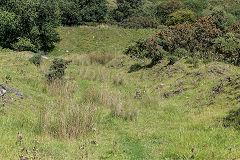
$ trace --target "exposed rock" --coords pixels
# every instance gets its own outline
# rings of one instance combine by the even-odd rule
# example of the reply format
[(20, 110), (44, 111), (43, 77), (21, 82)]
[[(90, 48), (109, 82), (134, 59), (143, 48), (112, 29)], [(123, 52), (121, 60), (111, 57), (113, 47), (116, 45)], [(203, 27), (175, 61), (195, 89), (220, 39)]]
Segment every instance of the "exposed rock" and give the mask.
[(164, 87), (164, 83), (163, 85), (162, 83), (156, 87), (156, 89), (160, 89)]
[(136, 99), (141, 99), (141, 94), (140, 90), (137, 90), (136, 93), (137, 94), (133, 97)]
[(202, 75), (201, 74), (200, 69), (196, 74), (196, 76)]
[(42, 56), (42, 59), (44, 59), (48, 60), (49, 58), (45, 56)]
[(7, 87), (7, 86), (0, 83), (0, 85), (2, 88), (3, 89), (7, 91), (9, 94), (11, 92), (10, 88)]
[(167, 98), (172, 95), (176, 94), (180, 94), (187, 90), (187, 88), (182, 88), (184, 89), (181, 89), (169, 92), (165, 93), (164, 93), (163, 97), (166, 98)]
[(177, 61), (172, 65), (175, 66), (181, 62)]
[(5, 89), (1, 89), (3, 90), (0, 90), (0, 97), (4, 96), (7, 91)]
[(20, 99), (23, 99), (24, 97), (23, 93), (18, 91), (18, 90), (14, 88), (12, 89), (8, 88), (7, 86), (0, 83), (0, 87), (2, 87), (2, 90), (0, 90), (0, 96), (2, 96), (6, 94), (7, 93), (11, 93), (12, 92), (16, 94), (18, 96), (19, 96)]
[(14, 88), (13, 90), (16, 95), (19, 96), (20, 99), (23, 99), (24, 97), (23, 93), (19, 92), (18, 90)]

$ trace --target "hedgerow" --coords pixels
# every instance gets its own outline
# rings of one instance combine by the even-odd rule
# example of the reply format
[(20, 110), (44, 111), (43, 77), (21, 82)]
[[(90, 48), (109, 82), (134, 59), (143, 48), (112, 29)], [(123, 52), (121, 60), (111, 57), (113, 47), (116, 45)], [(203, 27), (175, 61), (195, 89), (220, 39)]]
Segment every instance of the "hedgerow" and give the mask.
[(136, 57), (141, 58), (150, 58), (155, 64), (164, 58), (171, 57), (167, 59), (171, 62), (176, 61), (176, 57), (181, 57), (185, 56), (192, 57), (197, 58), (195, 57), (208, 58), (214, 56), (216, 60), (226, 61), (224, 62), (232, 63), (236, 65), (240, 63), (240, 41), (239, 37), (240, 29), (239, 24), (235, 24), (234, 26), (227, 26), (221, 14), (219, 15), (215, 15), (203, 17), (199, 19), (194, 23), (186, 22), (182, 24), (178, 24), (167, 27), (162, 29), (157, 33), (155, 37), (148, 38), (147, 40), (143, 40), (139, 41), (134, 45), (129, 47), (125, 52), (125, 54)]

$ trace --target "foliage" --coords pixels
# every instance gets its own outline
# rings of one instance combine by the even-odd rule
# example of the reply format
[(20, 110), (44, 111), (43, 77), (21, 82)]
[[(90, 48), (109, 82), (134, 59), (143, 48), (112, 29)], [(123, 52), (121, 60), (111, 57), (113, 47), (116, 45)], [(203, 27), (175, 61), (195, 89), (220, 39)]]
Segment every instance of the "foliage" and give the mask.
[(36, 48), (34, 44), (32, 44), (30, 39), (22, 37), (19, 37), (17, 42), (13, 44), (12, 45), (13, 48), (18, 51), (36, 51)]
[(45, 76), (46, 76), (46, 77), (50, 82), (56, 79), (61, 79), (65, 74), (65, 69), (67, 68), (67, 64), (65, 60), (56, 58), (53, 60), (53, 64), (50, 66), (49, 71)]
[(155, 64), (165, 56), (163, 55), (167, 55), (167, 52), (162, 48), (163, 47), (158, 45), (157, 39), (156, 37), (150, 38), (149, 37), (146, 41), (142, 40), (138, 41), (136, 44), (136, 45), (131, 46), (124, 52), (126, 55), (130, 55), (131, 57), (142, 58), (151, 58), (152, 60), (152, 64)]
[(179, 48), (175, 49), (175, 50), (173, 54), (173, 55), (181, 58), (184, 57), (189, 56), (189, 52), (185, 49), (183, 48)]
[(137, 28), (135, 29), (144, 28), (157, 28), (158, 26), (158, 22), (155, 20), (151, 18), (147, 17), (137, 17), (133, 16), (123, 20), (120, 25), (121, 26), (125, 28)]
[(20, 24), (19, 23), (19, 18), (17, 18), (16, 14), (5, 11), (1, 11), (0, 9), (0, 46), (4, 47), (5, 48), (9, 48), (11, 47), (11, 43), (17, 41), (17, 36), (20, 31), (19, 28)]
[(27, 0), (21, 0), (17, 1), (13, 0), (9, 0), (7, 1), (1, 1), (0, 11), (0, 45), (5, 48), (14, 48), (21, 50), (30, 49), (31, 51), (44, 50), (44, 51), (52, 49), (54, 47), (54, 43), (59, 41), (58, 33), (54, 30), (59, 24), (60, 14), (57, 2), (52, 0), (33, 0), (35, 1)]
[(169, 63), (168, 64), (168, 65), (172, 65), (176, 63), (178, 61), (178, 57), (174, 56), (170, 55), (172, 56), (168, 56)]
[(169, 1), (164, 1), (157, 5), (156, 4), (155, 11), (156, 9), (155, 14), (156, 18), (158, 19), (160, 23), (165, 24), (165, 23), (167, 19), (170, 14), (176, 12), (178, 10), (182, 9), (184, 7), (181, 1), (179, 0), (167, 0)]
[(227, 32), (233, 32), (234, 33), (236, 37), (240, 39), (240, 23), (236, 23), (235, 25), (228, 27)]
[(33, 55), (34, 56), (30, 58), (29, 61), (33, 63), (34, 65), (39, 66), (42, 60), (42, 55), (39, 53), (37, 53)]
[(114, 11), (113, 9), (112, 15), (114, 19), (118, 22), (120, 22), (127, 18), (131, 17), (132, 16), (139, 16), (143, 13), (141, 13), (143, 8), (144, 3), (143, 0), (117, 0), (117, 7)]
[(214, 42), (215, 51), (218, 55), (217, 56), (222, 60), (227, 62), (232, 63), (236, 65), (240, 64), (240, 39), (236, 38), (234, 34), (234, 33), (229, 32), (231, 33), (228, 33), (222, 37), (216, 38)]
[(209, 0), (184, 0), (182, 1), (185, 7), (186, 8), (194, 12), (197, 16), (199, 18), (204, 15), (202, 15), (202, 12), (209, 7)]
[(101, 23), (99, 22), (104, 22), (107, 15), (107, 4), (106, 0), (60, 0), (61, 17), (63, 26), (64, 25), (77, 25), (81, 24), (85, 22), (96, 22)]
[[(223, 60), (230, 63), (237, 64), (239, 63), (239, 40), (234, 34), (230, 33), (226, 34), (227, 30), (235, 32), (238, 37), (239, 29), (238, 25), (231, 27), (227, 27), (224, 20), (224, 16), (220, 15), (213, 15), (200, 18), (196, 22), (192, 24), (187, 22), (180, 24), (173, 25), (167, 28), (160, 29), (159, 33), (155, 37), (144, 40), (138, 41), (135, 46), (130, 46), (126, 52), (126, 54), (140, 58), (151, 58), (153, 62), (157, 62), (161, 59), (170, 54), (170, 57), (175, 56), (180, 58), (186, 54), (195, 58), (197, 57), (200, 58), (208, 59), (213, 56), (216, 58)], [(224, 38), (220, 36), (225, 35)], [(171, 58), (170, 61), (174, 62)], [(215, 52), (217, 54), (211, 54)], [(194, 54), (199, 53), (196, 55)]]
[(187, 10), (183, 9), (185, 10), (179, 10), (169, 15), (167, 21), (166, 19), (166, 24), (170, 25), (181, 24), (188, 21), (188, 22), (193, 23), (197, 20), (196, 19), (195, 13), (191, 12), (193, 11)]

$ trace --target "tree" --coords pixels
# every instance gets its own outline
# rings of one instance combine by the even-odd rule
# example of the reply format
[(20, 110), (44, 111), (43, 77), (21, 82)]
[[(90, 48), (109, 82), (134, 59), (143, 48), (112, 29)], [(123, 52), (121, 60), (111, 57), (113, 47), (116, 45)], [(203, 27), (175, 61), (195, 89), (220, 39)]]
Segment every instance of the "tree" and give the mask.
[(143, 0), (117, 0), (117, 7), (113, 12), (113, 18), (118, 22), (120, 22), (127, 18), (131, 17), (132, 16), (136, 16), (140, 14), (141, 14), (143, 7), (144, 3)]
[[(54, 43), (60, 40), (56, 31), (55, 32), (55, 28), (59, 26), (60, 18), (60, 12), (58, 4), (55, 0), (0, 0), (1, 5), (0, 8), (0, 46), (5, 48), (9, 48), (23, 50), (27, 49), (33, 51), (43, 50), (45, 51), (50, 50), (54, 47)], [(23, 46), (26, 44), (28, 46)]]

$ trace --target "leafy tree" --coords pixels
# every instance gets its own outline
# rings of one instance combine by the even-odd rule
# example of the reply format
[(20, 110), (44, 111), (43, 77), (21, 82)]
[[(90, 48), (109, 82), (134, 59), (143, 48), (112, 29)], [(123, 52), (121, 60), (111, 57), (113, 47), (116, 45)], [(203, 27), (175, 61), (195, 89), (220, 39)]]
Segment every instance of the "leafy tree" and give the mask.
[(185, 22), (187, 22), (187, 21), (192, 23), (196, 21), (196, 18), (195, 13), (189, 10), (185, 10), (185, 9), (183, 10), (179, 10), (169, 15), (167, 20), (166, 23), (166, 24), (170, 25), (181, 24)]
[(184, 7), (182, 2), (179, 0), (167, 0), (169, 1), (164, 1), (157, 5), (156, 4), (155, 11), (156, 9), (155, 14), (156, 18), (162, 23), (164, 24), (165, 23), (167, 19), (170, 14), (177, 11), (178, 10), (182, 9)]
[(95, 22), (99, 23), (104, 22), (107, 15), (107, 4), (106, 0), (60, 0), (60, 4), (61, 14), (62, 24), (67, 25), (77, 25), (81, 24), (85, 22)]
[(13, 48), (19, 46), (15, 49), (25, 50), (26, 49), (33, 51), (42, 50), (46, 51), (51, 49), (54, 47), (54, 43), (59, 41), (59, 38), (55, 28), (58, 27), (60, 18), (60, 12), (58, 4), (55, 0), (0, 0), (0, 45), (5, 48)]
[(144, 3), (143, 0), (117, 0), (117, 7), (113, 12), (113, 16), (116, 21), (119, 22), (123, 21), (123, 20), (132, 16), (137, 16), (141, 14), (143, 7)]

